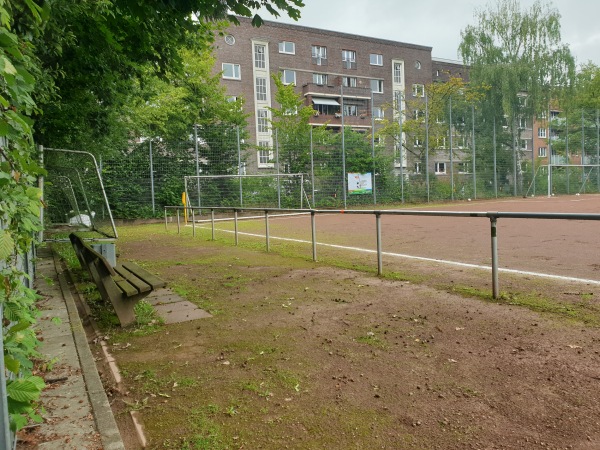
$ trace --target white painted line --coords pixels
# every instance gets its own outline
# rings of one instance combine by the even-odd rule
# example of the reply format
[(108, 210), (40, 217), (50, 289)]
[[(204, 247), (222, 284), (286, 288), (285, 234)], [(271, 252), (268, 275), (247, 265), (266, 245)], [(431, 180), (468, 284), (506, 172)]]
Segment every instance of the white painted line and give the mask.
[[(416, 256), (398, 253), (386, 252), (382, 252), (382, 255), (399, 258), (430, 262), (454, 266), (491, 271), (491, 266), (480, 265), (440, 259)], [(504, 268), (498, 268), (499, 272), (530, 276), (555, 280), (584, 283), (591, 284), (600, 285), (600, 281), (596, 280), (576, 278), (535, 272)], [(316, 242), (320, 246), (374, 254), (378, 251), (369, 249)], [(312, 245), (312, 241), (298, 239), (270, 236), (270, 239), (275, 239), (285, 241)], [(243, 235), (265, 239), (264, 235), (237, 231), (239, 235)], [(235, 231), (219, 229), (218, 231), (230, 233)], [(210, 230), (212, 228), (203, 227), (199, 227)]]

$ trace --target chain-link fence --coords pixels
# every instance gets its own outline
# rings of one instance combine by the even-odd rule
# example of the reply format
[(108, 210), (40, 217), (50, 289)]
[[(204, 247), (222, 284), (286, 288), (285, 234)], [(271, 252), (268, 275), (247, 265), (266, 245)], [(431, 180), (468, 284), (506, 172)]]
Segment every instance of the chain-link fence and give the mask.
[[(240, 205), (277, 207), (284, 197), (284, 207), (344, 208), (374, 205), (394, 206), (404, 203), (433, 202), (518, 196), (556, 195), (600, 192), (600, 123), (597, 110), (582, 110), (566, 112), (548, 111), (548, 115), (515, 118), (511, 125), (504, 116), (483, 115), (480, 105), (448, 100), (444, 105), (444, 114), (421, 122), (418, 129), (408, 124), (398, 129), (398, 136), (380, 134), (383, 124), (375, 121), (376, 134), (355, 131), (347, 127), (343, 130), (310, 129), (292, 136), (273, 130), (273, 144), (271, 148), (249, 145), (243, 130), (221, 125), (197, 127), (185, 142), (167, 142), (157, 139), (141, 141), (120, 157), (104, 158), (100, 164), (108, 198), (116, 218), (154, 217), (161, 214), (164, 206), (181, 205), (186, 177), (214, 177), (212, 182), (203, 181), (205, 195), (211, 206)], [(76, 213), (68, 192), (80, 182), (76, 172), (71, 172), (69, 179), (55, 184), (62, 194), (61, 216), (51, 220), (63, 219), (64, 211)], [(199, 185), (188, 189), (190, 204), (196, 207), (201, 198), (194, 193)], [(417, 117), (424, 112), (403, 110), (403, 118)], [(293, 182), (281, 182), (285, 175), (298, 174)], [(424, 103), (425, 116), (432, 115)], [(283, 195), (287, 187), (291, 195)]]

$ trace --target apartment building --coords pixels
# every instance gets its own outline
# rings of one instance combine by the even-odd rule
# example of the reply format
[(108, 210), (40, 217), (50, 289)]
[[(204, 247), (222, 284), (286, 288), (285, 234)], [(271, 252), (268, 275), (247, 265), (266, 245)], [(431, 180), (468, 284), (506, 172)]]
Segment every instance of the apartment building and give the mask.
[[(298, 93), (302, 94), (306, 105), (316, 109), (310, 123), (339, 129), (342, 125), (370, 134), (373, 121), (393, 113), (383, 107), (398, 101), (404, 109), (406, 100), (424, 96), (424, 86), (432, 82), (434, 67), (430, 47), (287, 24), (267, 21), (259, 28), (252, 27), (250, 19), (239, 18), (240, 26), (231, 25), (215, 42), (216, 70), (222, 72), (222, 82), (231, 97), (244, 97), (246, 112), (250, 113), (249, 133), (257, 150), (247, 163), (247, 170), (253, 174), (272, 167), (274, 137), (269, 126), (270, 108), (278, 107), (274, 99), (276, 89), (270, 74), (277, 73), (285, 84), (294, 84)], [(407, 167), (407, 161), (396, 160), (396, 166)]]

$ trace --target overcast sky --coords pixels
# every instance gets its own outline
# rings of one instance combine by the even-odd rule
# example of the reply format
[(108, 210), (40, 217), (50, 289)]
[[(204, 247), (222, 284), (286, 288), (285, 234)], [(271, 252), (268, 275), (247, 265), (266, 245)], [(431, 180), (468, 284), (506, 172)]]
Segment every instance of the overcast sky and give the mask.
[[(433, 47), (432, 53), (433, 57), (459, 60), (457, 51), (461, 37), (460, 33), (467, 25), (475, 24), (474, 11), (478, 8), (485, 8), (489, 1), (459, 0), (304, 0), (305, 6), (301, 9), (302, 18), (296, 23), (301, 25), (428, 46)], [(568, 44), (579, 65), (591, 59), (596, 65), (600, 65), (600, 0), (555, 0), (550, 2), (561, 14), (562, 41)], [(260, 13), (264, 19), (295, 23), (286, 16), (275, 20), (267, 13)], [(533, 4), (534, 0), (520, 0), (522, 7), (527, 9)]]

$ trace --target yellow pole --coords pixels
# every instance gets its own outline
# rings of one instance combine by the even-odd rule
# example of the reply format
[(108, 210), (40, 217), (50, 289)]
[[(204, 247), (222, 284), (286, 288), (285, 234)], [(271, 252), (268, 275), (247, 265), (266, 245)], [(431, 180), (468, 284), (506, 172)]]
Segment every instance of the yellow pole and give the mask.
[(187, 225), (188, 216), (187, 203), (186, 198), (186, 194), (184, 191), (182, 194), (182, 203), (184, 207), (184, 224)]

